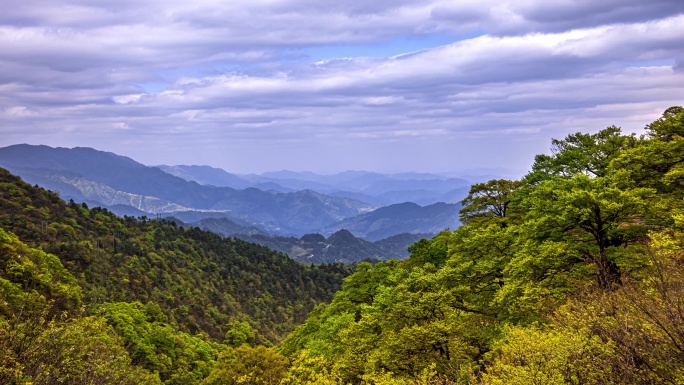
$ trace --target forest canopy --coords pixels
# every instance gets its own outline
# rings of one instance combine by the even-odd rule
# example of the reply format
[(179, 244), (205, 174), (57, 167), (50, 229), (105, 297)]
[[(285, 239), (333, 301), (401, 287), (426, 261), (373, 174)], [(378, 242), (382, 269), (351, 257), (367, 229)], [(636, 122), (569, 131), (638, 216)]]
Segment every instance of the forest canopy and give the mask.
[(384, 384), (684, 384), (684, 240), (684, 108), (672, 107), (647, 127), (644, 136), (626, 135), (615, 125), (593, 134), (576, 133), (552, 142), (551, 155), (537, 155), (531, 170), (521, 181), (495, 180), (473, 185), (460, 210), (462, 227), (412, 245), (410, 259), (357, 267), (330, 304), (322, 305), (281, 344), (281, 352), (293, 361), (287, 383)]
[(209, 376), (220, 353), (237, 341), (272, 347), (305, 318), (315, 306), (331, 299), (353, 267), (348, 265), (303, 265), (267, 248), (235, 239), (224, 238), (197, 228), (180, 228), (173, 221), (116, 216), (105, 209), (63, 201), (54, 193), (25, 183), (5, 170), (0, 171), (0, 383), (139, 383), (196, 384)]

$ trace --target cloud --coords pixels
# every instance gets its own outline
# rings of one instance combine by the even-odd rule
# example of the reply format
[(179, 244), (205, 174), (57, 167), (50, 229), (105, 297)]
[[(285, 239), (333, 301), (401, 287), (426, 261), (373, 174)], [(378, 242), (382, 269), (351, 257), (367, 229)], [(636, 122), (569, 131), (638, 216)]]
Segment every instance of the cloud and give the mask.
[(433, 9), (432, 15), (434, 19), (446, 23), (450, 22), (474, 26), (495, 35), (517, 35), (533, 33), (554, 33), (578, 29), (594, 28), (599, 26), (608, 25), (639, 23), (671, 17), (684, 12), (684, 3), (678, 0), (656, 0), (645, 2), (638, 0), (606, 0), (602, 1), (584, 0), (560, 0), (554, 1), (524, 0), (513, 2), (505, 2), (493, 0), (486, 0), (482, 2), (462, 1), (436, 5)]
[[(505, 157), (547, 149), (549, 138), (624, 122), (628, 130), (637, 130), (669, 106), (684, 100), (682, 64), (684, 57), (684, 4), (680, 1), (530, 1), (512, 2), (485, 0), (444, 3), (427, 0), (322, 2), (310, 0), (196, 1), (68, 1), (26, 0), (0, 14), (0, 106), (2, 145), (25, 141), (67, 146), (89, 145), (133, 156), (153, 157), (146, 140), (172, 148), (166, 156), (199, 153), (225, 166), (247, 159), (252, 166), (265, 167), (267, 159), (257, 159), (264, 148), (293, 165), (305, 165), (299, 153), (337, 156), (320, 164), (374, 162), (428, 169), (431, 163), (458, 154), (458, 159), (493, 164)], [(395, 56), (367, 55), (369, 43), (381, 48), (389, 39), (408, 37), (425, 40), (426, 49), (412, 49)], [(334, 54), (322, 59), (306, 56), (308, 48), (324, 47)], [(423, 158), (400, 157), (412, 148), (431, 153)], [(427, 40), (436, 34), (449, 42), (435, 46)], [(335, 57), (335, 47), (342, 47), (352, 56)], [(355, 45), (365, 45), (364, 55), (353, 55)]]

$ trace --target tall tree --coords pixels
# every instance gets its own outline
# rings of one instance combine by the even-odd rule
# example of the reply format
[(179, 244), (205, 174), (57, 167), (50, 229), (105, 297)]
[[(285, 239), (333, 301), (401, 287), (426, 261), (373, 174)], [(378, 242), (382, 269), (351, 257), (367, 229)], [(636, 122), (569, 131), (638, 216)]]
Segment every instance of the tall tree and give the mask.
[(540, 241), (567, 242), (567, 250), (575, 250), (567, 256), (570, 261), (577, 260), (592, 263), (597, 269), (598, 281), (601, 287), (607, 288), (620, 279), (620, 271), (616, 260), (611, 251), (645, 237), (646, 229), (640, 222), (648, 206), (648, 199), (654, 195), (653, 189), (639, 188), (627, 190), (619, 189), (611, 178), (593, 178), (578, 173), (573, 179), (559, 178), (548, 180), (533, 189), (523, 203), (528, 212), (526, 220), (533, 232), (533, 237)]
[(650, 137), (662, 141), (667, 142), (672, 140), (676, 137), (684, 138), (684, 108), (680, 106), (673, 106), (664, 111), (663, 115), (657, 120), (646, 126), (648, 132)]
[(634, 146), (637, 142), (637, 138), (633, 135), (626, 136), (621, 134), (621, 129), (615, 126), (611, 126), (594, 134), (577, 133), (569, 135), (563, 140), (552, 139), (551, 155), (540, 154), (536, 156), (531, 172), (526, 175), (524, 179), (528, 184), (536, 184), (553, 176), (571, 177), (579, 173), (595, 177), (606, 176), (609, 163), (623, 151)]
[(462, 200), (463, 207), (460, 211), (460, 221), (464, 224), (469, 224), (474, 222), (494, 220), (504, 226), (506, 222), (505, 220), (509, 214), (509, 208), (515, 191), (523, 187), (523, 183), (519, 181), (515, 181), (500, 179), (498, 180), (491, 180), (485, 183), (478, 183), (471, 186), (468, 196)]
[(684, 189), (684, 108), (676, 106), (669, 108), (664, 112), (663, 116), (646, 127), (651, 139), (642, 141), (637, 146), (622, 153), (611, 165), (611, 172), (620, 174), (625, 183), (630, 182), (637, 186), (656, 188), (659, 193), (681, 197)]

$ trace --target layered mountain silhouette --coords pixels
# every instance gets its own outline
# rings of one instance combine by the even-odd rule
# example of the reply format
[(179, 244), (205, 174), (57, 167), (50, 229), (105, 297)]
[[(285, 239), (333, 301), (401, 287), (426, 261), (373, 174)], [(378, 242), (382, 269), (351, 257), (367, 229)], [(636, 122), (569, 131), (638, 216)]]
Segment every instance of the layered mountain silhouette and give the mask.
[(342, 229), (334, 233), (327, 238), (320, 234), (307, 234), (299, 238), (270, 236), (262, 234), (237, 234), (236, 237), (249, 242), (259, 244), (287, 254), (296, 261), (308, 263), (331, 263), (340, 262), (347, 263), (371, 260), (405, 259), (409, 256), (408, 247), (422, 238), (430, 238), (433, 234), (410, 234), (406, 233), (393, 236), (379, 241), (371, 242), (354, 236), (350, 231)]
[(430, 233), (435, 234), (446, 228), (454, 229), (461, 224), (458, 220), (461, 204), (438, 203), (424, 207), (407, 201), (406, 203), (392, 205), (380, 208), (371, 212), (343, 220), (323, 230), (322, 234), (329, 234), (342, 229), (347, 229), (355, 235), (370, 241), (377, 241), (397, 234), (408, 233)]
[[(448, 202), (459, 201), (467, 192), (467, 181), (430, 174), (409, 173), (389, 175), (358, 171), (352, 171), (331, 175), (283, 171), (258, 175), (237, 175), (207, 166), (170, 166), (150, 167), (123, 156), (90, 148), (58, 148), (22, 144), (0, 148), (0, 165), (29, 182), (59, 193), (62, 198), (107, 208), (120, 215), (173, 217), (191, 225), (209, 229), (225, 235), (262, 238), (261, 244), (272, 243), (273, 248), (308, 261), (378, 258), (405, 256), (405, 247), (421, 237), (457, 225), (459, 203), (433, 203), (425, 206), (415, 203), (392, 204), (385, 207), (383, 201), (401, 200), (407, 197), (419, 202), (427, 196), (429, 201), (438, 196), (449, 197)], [(301, 244), (301, 236), (317, 233), (326, 240), (326, 253), (317, 252), (314, 246), (299, 247), (303, 250), (299, 255), (287, 242), (264, 239), (275, 236), (295, 239)], [(367, 244), (404, 233), (414, 234), (389, 249)], [(346, 242), (333, 242), (341, 236)]]
[(428, 205), (439, 202), (456, 203), (467, 195), (471, 183), (464, 179), (447, 177), (435, 174), (423, 173), (384, 174), (361, 171), (348, 171), (332, 175), (321, 175), (309, 172), (296, 172), (288, 171), (270, 172), (257, 175), (253, 174), (240, 176), (209, 166), (162, 166), (158, 167), (171, 174), (200, 184), (241, 189), (248, 187), (254, 187), (265, 191), (280, 192), (289, 192), (301, 190), (310, 190), (329, 195), (358, 200), (380, 206), (408, 202), (412, 202), (422, 205)]
[(32, 184), (37, 184), (60, 193), (63, 198), (98, 203), (106, 207), (126, 205), (147, 213), (160, 213), (171, 216), (176, 213), (191, 212), (213, 216), (218, 214), (258, 227), (275, 234), (303, 234), (374, 209), (374, 205), (351, 199), (327, 196), (308, 190), (285, 193), (270, 193), (254, 188), (239, 190), (227, 187), (206, 186), (171, 175), (156, 167), (149, 167), (136, 162), (129, 158), (88, 148), (53, 148), (45, 146), (16, 145), (0, 149), (0, 164)]
[(408, 247), (422, 238), (431, 238), (433, 233), (405, 233), (393, 235), (384, 239), (371, 242), (355, 236), (346, 229), (339, 230), (327, 237), (317, 233), (306, 234), (301, 237), (287, 237), (271, 235), (253, 226), (245, 226), (223, 216), (222, 218), (207, 218), (191, 223), (184, 222), (177, 218), (173, 218), (178, 226), (191, 227), (196, 227), (228, 237), (238, 238), (245, 241), (261, 245), (286, 254), (294, 260), (305, 263), (350, 263), (368, 260), (406, 259), (409, 255)]

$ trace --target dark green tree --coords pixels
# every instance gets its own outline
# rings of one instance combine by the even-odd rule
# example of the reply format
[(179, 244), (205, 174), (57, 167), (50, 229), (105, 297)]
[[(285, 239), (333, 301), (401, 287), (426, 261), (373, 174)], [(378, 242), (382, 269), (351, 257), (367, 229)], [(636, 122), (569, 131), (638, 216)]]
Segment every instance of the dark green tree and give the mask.
[(244, 321), (232, 321), (227, 324), (228, 329), (226, 333), (224, 341), (226, 345), (233, 347), (238, 347), (244, 344), (252, 344), (255, 339), (255, 334), (248, 322)]
[(551, 155), (540, 154), (536, 156), (531, 172), (524, 177), (524, 181), (529, 184), (537, 184), (551, 177), (571, 177), (578, 173), (594, 177), (607, 176), (607, 169), (611, 161), (621, 154), (624, 150), (634, 147), (638, 140), (634, 135), (621, 135), (621, 129), (615, 126), (611, 126), (594, 134), (577, 133), (569, 135), (563, 140), (552, 139)]
[(463, 207), (460, 211), (460, 223), (467, 224), (480, 221), (495, 221), (504, 226), (508, 217), (510, 216), (510, 206), (512, 202), (514, 193), (524, 186), (523, 182), (500, 179), (498, 180), (491, 180), (485, 183), (478, 183), (471, 186), (468, 196), (462, 200)]

